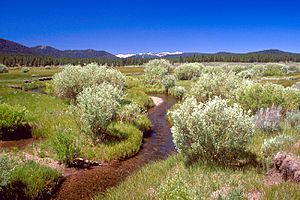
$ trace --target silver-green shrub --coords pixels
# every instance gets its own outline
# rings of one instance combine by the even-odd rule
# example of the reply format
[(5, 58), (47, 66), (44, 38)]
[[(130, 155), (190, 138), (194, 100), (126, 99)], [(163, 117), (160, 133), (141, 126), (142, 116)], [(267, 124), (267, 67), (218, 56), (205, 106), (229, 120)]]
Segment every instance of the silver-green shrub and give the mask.
[(108, 68), (104, 66), (99, 66), (96, 64), (90, 64), (83, 67), (79, 66), (74, 66), (70, 65), (64, 67), (63, 71), (59, 73), (54, 75), (53, 79), (53, 83), (54, 91), (57, 96), (70, 99), (75, 100), (77, 95), (85, 88), (94, 85), (98, 85), (107, 82), (122, 89), (124, 88), (125, 84), (125, 78), (122, 73), (116, 70)]
[(43, 68), (47, 70), (51, 69), (51, 66), (48, 65)]
[(237, 74), (245, 78), (252, 78), (256, 76), (260, 76), (258, 77), (265, 76), (281, 76), (287, 74), (289, 70), (288, 67), (288, 66), (280, 64), (267, 64), (263, 65), (257, 65), (241, 72)]
[(117, 115), (117, 120), (119, 121), (133, 123), (137, 118), (141, 117), (142, 113), (142, 109), (140, 108), (138, 104), (134, 103), (124, 105), (121, 109), (118, 110)]
[(293, 111), (288, 111), (286, 114), (286, 119), (290, 125), (294, 128), (299, 132), (300, 132), (300, 111), (298, 110), (291, 110)]
[(228, 105), (228, 101), (224, 100), (219, 97), (216, 97), (205, 104), (197, 102), (196, 98), (192, 97), (188, 97), (178, 108), (170, 112), (173, 123), (173, 127), (171, 128), (174, 143), (178, 151), (182, 153), (191, 161), (203, 160), (204, 161), (215, 161), (226, 164), (236, 161), (236, 159), (246, 151), (245, 146), (253, 135), (254, 129), (253, 118), (248, 113), (244, 112), (238, 104)]
[(292, 66), (288, 66), (287, 74), (290, 74), (295, 73), (300, 71), (300, 70), (299, 66), (291, 65)]
[(174, 73), (178, 80), (190, 80), (195, 77), (197, 77), (201, 75), (201, 72), (204, 67), (204, 65), (200, 63), (185, 63), (175, 68)]
[(163, 59), (155, 59), (150, 61), (144, 65), (145, 69), (144, 68), (145, 75), (145, 79), (146, 83), (153, 84), (157, 84), (162, 82), (163, 77), (171, 72), (172, 67), (171, 63), (167, 60)]
[(280, 64), (267, 64), (263, 65), (257, 65), (249, 68), (238, 73), (238, 75), (245, 78), (249, 78), (265, 76), (281, 76), (286, 74), (290, 71), (289, 70), (288, 66)]
[(170, 92), (172, 95), (179, 99), (182, 99), (186, 93), (187, 92), (185, 88), (181, 86), (175, 86)]
[(22, 67), (21, 70), (23, 73), (28, 73), (30, 70), (30, 68), (28, 67)]
[(109, 124), (114, 119), (123, 99), (124, 94), (120, 88), (115, 86), (108, 83), (103, 83), (99, 85), (93, 85), (84, 89), (77, 97), (76, 105), (71, 108), (78, 116), (80, 120), (82, 130), (87, 134), (95, 141), (100, 141), (107, 136), (106, 128)]
[(8, 67), (4, 66), (6, 65), (0, 64), (0, 73), (7, 73), (9, 71)]
[(236, 91), (235, 89), (234, 101), (240, 104), (244, 110), (251, 110), (253, 114), (262, 108), (270, 107), (274, 104), (276, 106), (282, 106), (283, 110), (287, 110), (298, 109), (300, 106), (300, 91), (296, 89), (288, 87), (286, 88), (280, 85), (270, 83), (266, 84), (254, 83), (249, 82), (246, 84), (242, 84)]
[(16, 163), (10, 158), (6, 155), (2, 153), (0, 153), (0, 194), (2, 189), (3, 188), (9, 184), (10, 182), (10, 175)]
[(237, 76), (233, 73), (204, 73), (199, 77), (197, 82), (193, 83), (189, 95), (193, 96), (200, 102), (204, 102), (215, 96), (219, 96), (222, 98), (226, 99), (230, 98), (233, 94), (235, 89), (236, 89), (243, 83), (243, 79)]
[(292, 146), (295, 139), (293, 137), (286, 135), (280, 135), (269, 139), (265, 139), (262, 145), (262, 151), (263, 155), (266, 159), (270, 159), (273, 155), (280, 151), (287, 151)]
[(244, 70), (236, 74), (239, 76), (243, 78), (250, 78), (248, 79), (255, 77), (257, 75), (256, 71), (251, 68)]
[(164, 76), (162, 80), (162, 84), (166, 92), (168, 92), (170, 88), (175, 86), (176, 82), (176, 79), (174, 75), (167, 75), (165, 76)]
[(262, 66), (256, 65), (258, 66), (253, 67), (253, 71), (254, 70), (256, 71), (256, 75), (261, 76), (280, 76), (286, 74), (288, 70), (288, 67), (286, 65), (278, 64), (267, 64)]

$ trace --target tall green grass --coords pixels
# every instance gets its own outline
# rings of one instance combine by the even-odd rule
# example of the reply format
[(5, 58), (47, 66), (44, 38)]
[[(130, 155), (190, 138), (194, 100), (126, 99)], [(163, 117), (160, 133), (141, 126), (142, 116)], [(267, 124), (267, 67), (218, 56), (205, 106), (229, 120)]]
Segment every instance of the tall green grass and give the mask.
[[(15, 90), (13, 89), (5, 88), (0, 90), (0, 95), (3, 102), (8, 102), (12, 105), (20, 105), (25, 107), (33, 118), (32, 135), (37, 138), (43, 138), (41, 141), (32, 146), (28, 147), (28, 151), (41, 155), (58, 159), (63, 162), (72, 157), (69, 153), (74, 154), (66, 147), (70, 147), (69, 142), (64, 139), (66, 136), (75, 140), (76, 144), (80, 151), (75, 151), (76, 155), (86, 157), (90, 159), (96, 159), (102, 161), (106, 161), (123, 158), (131, 156), (139, 150), (142, 140), (142, 133), (137, 128), (132, 125), (124, 125), (124, 132), (127, 132), (128, 138), (119, 143), (115, 142), (95, 145), (90, 143), (86, 136), (81, 134), (77, 121), (68, 111), (69, 102), (52, 96)], [(153, 102), (148, 96), (141, 92), (142, 96), (136, 95), (142, 104), (146, 100), (144, 106), (150, 106)], [(141, 119), (135, 123), (141, 129), (148, 128), (147, 120)], [(57, 132), (58, 127), (72, 130), (64, 134)], [(59, 145), (53, 141), (61, 141), (61, 145)], [(134, 95), (132, 101), (136, 100)]]
[(33, 161), (16, 161), (15, 158), (0, 153), (0, 175), (1, 179), (0, 184), (0, 199), (47, 199), (52, 193), (63, 179), (62, 174), (56, 170), (49, 167), (38, 164)]
[[(162, 186), (166, 183), (168, 177), (178, 176), (192, 189), (196, 191), (198, 199), (211, 199), (212, 192), (219, 190), (223, 187), (238, 188), (246, 193), (253, 189), (261, 188), (263, 184), (263, 179), (264, 175), (259, 173), (254, 169), (247, 170), (224, 168), (216, 166), (211, 166), (199, 164), (191, 167), (186, 167), (183, 162), (181, 157), (179, 155), (175, 155), (164, 161), (160, 161), (146, 166), (142, 169), (131, 176), (125, 181), (116, 187), (108, 190), (104, 199), (114, 200), (123, 199), (133, 200), (142, 199), (157, 199), (157, 195), (160, 191)], [(99, 195), (95, 199), (102, 199), (103, 197)]]

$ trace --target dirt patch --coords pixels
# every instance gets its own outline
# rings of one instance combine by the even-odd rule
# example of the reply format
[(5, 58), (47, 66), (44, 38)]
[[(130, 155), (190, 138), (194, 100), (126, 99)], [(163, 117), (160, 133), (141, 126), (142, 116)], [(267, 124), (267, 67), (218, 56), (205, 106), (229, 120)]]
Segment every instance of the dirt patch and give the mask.
[(219, 189), (220, 190), (214, 191), (211, 195), (211, 199), (223, 199), (227, 198), (229, 194), (232, 189), (228, 186), (225, 186)]
[(278, 184), (285, 181), (289, 181), (299, 183), (300, 181), (300, 157), (298, 157), (293, 154), (285, 152), (278, 152), (274, 157), (272, 161), (272, 167), (269, 171), (266, 180), (266, 185), (270, 186), (276, 184)]
[(284, 180), (282, 176), (276, 169), (273, 168), (269, 170), (266, 177), (264, 181), (264, 184), (267, 186), (277, 185), (283, 182), (284, 182)]
[(64, 165), (59, 163), (59, 162), (49, 158), (41, 158), (37, 156), (26, 153), (23, 153), (23, 156), (25, 160), (32, 160), (36, 162), (41, 165), (47, 166), (58, 170), (62, 172), (63, 172), (65, 168)]
[(247, 193), (247, 199), (250, 200), (259, 200), (263, 197), (262, 196), (261, 192), (255, 189), (252, 190)]

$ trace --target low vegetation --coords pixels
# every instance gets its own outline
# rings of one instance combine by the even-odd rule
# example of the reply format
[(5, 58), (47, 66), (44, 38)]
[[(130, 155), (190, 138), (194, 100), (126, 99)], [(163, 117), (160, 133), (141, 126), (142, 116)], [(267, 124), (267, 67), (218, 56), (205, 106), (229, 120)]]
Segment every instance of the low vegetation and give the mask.
[(21, 70), (23, 73), (28, 73), (30, 70), (30, 68), (28, 67), (22, 67)]
[[(47, 67), (43, 69), (31, 68), (24, 74), (22, 68), (11, 69), (6, 73), (0, 73), (0, 133), (2, 140), (8, 132), (12, 133), (19, 127), (28, 126), (32, 137), (40, 140), (22, 150), (14, 149), (15, 155), (11, 150), (0, 155), (0, 193), (12, 199), (17, 193), (28, 199), (42, 199), (48, 197), (62, 179), (60, 172), (32, 161), (22, 159), (18, 152), (23, 151), (34, 156), (47, 157), (69, 166), (75, 158), (81, 158), (102, 161), (110, 161), (116, 159), (124, 159), (134, 155), (140, 150), (143, 140), (143, 133), (151, 130), (151, 123), (147, 116), (147, 110), (155, 105), (149, 96), (151, 92), (168, 94), (177, 98), (178, 102), (170, 111), (168, 116), (172, 125), (171, 132), (178, 153), (165, 160), (148, 165), (139, 171), (115, 188), (110, 189), (105, 197), (100, 196), (96, 198), (115, 199), (174, 199), (178, 198), (193, 199), (243, 199), (260, 194), (262, 198), (273, 198), (286, 189), (285, 194), (279, 194), (288, 199), (293, 198), (300, 186), (293, 183), (282, 183), (276, 186), (266, 185), (264, 181), (266, 172), (270, 167), (272, 156), (279, 151), (288, 151), (300, 156), (300, 151), (296, 144), (299, 140), (300, 104), (300, 93), (298, 89), (272, 83), (273, 78), (294, 77), (293, 81), (297, 81), (298, 67), (282, 64), (208, 64), (190, 63), (177, 66), (165, 59), (157, 59), (148, 62), (143, 67), (125, 68), (111, 68), (93, 63), (83, 66), (71, 65), (60, 68)], [(46, 77), (54, 75), (52, 81), (40, 82), (37, 77)], [(7, 87), (12, 85), (20, 87), (18, 90)], [(35, 93), (40, 87), (45, 94)]]
[(180, 86), (176, 86), (170, 90), (169, 93), (178, 99), (182, 99), (185, 95), (187, 92), (187, 91), (184, 87)]
[[(20, 137), (21, 138), (27, 137), (27, 135), (17, 135), (16, 131), (23, 128), (25, 129), (30, 127), (29, 122), (31, 121), (30, 116), (26, 108), (18, 105), (10, 105), (5, 103), (1, 103), (3, 104), (0, 104), (0, 139), (5, 139), (16, 138)], [(26, 134), (26, 131), (23, 131), (24, 134)]]
[[(13, 89), (5, 88), (1, 89), (0, 93), (1, 97), (1, 102), (10, 104), (17, 107), (19, 112), (22, 112), (24, 107), (32, 120), (32, 136), (37, 138), (42, 137), (44, 140), (35, 145), (29, 151), (41, 156), (54, 158), (63, 163), (67, 164), (76, 157), (82, 157), (104, 161), (122, 158), (133, 155), (139, 150), (142, 140), (142, 131), (149, 131), (151, 124), (144, 111), (154, 106), (153, 102), (145, 93), (140, 90), (126, 90), (125, 76), (116, 70), (91, 64), (84, 68), (77, 66), (65, 66), (61, 73), (56, 74), (53, 82), (49, 82), (41, 85), (50, 88), (54, 87), (54, 92), (58, 97), (29, 92), (17, 91)], [(117, 112), (128, 117), (133, 116), (139, 116), (132, 119), (120, 120), (123, 124), (118, 125), (124, 128), (124, 137), (117, 139), (113, 132), (111, 138), (100, 143), (99, 137), (86, 137), (87, 133), (82, 135), (84, 129), (92, 136), (101, 132), (97, 124), (103, 122), (103, 127), (106, 133), (111, 133), (107, 130), (116, 130), (109, 128), (110, 124), (118, 122)], [(32, 73), (39, 73), (44, 75), (62, 71), (54, 68), (41, 70), (33, 68), (26, 75), (20, 74), (20, 70), (12, 70), (4, 76), (3, 86), (13, 79), (20, 84), (22, 80), (30, 79)], [(86, 86), (83, 81), (81, 86), (74, 84), (80, 77), (79, 71), (85, 73), (85, 79), (91, 81)], [(110, 102), (107, 94), (113, 99), (117, 98), (108, 106), (97, 107), (93, 107), (97, 99), (100, 104)], [(85, 98), (89, 95), (92, 96), (99, 95), (103, 97), (101, 102), (96, 98), (90, 103), (91, 98)], [(139, 109), (139, 113), (134, 110), (125, 110), (132, 105), (138, 105)], [(111, 118), (107, 118), (103, 115), (105, 108), (109, 108), (106, 113), (113, 116)], [(111, 95), (114, 90), (120, 95), (117, 97)], [(98, 114), (93, 112), (93, 108), (99, 110)], [(34, 86), (41, 83), (37, 81), (32, 83)], [(85, 109), (84, 105), (89, 105), (91, 109)], [(115, 104), (115, 112), (110, 112)], [(9, 122), (5, 116), (5, 123)], [(89, 142), (95, 138), (95, 142)], [(73, 102), (71, 107), (69, 101)], [(68, 100), (61, 99), (61, 97), (65, 98)], [(99, 121), (100, 117), (104, 120)], [(65, 81), (61, 83), (62, 78)], [(93, 77), (97, 74), (97, 78)], [(66, 82), (67, 78), (70, 82)], [(114, 102), (118, 102), (117, 106)], [(128, 113), (121, 112), (122, 110)]]
[(249, 82), (249, 83), (243, 85), (235, 91), (234, 101), (240, 104), (244, 110), (251, 110), (255, 114), (259, 109), (271, 107), (273, 105), (282, 107), (283, 111), (296, 109), (300, 108), (300, 94), (298, 90), (289, 87), (285, 88), (282, 86), (276, 84), (268, 83), (267, 84), (253, 83)]
[(201, 75), (204, 68), (204, 65), (203, 65), (199, 63), (185, 63), (175, 68), (174, 73), (178, 80), (192, 80), (192, 79), (200, 76)]
[(2, 154), (0, 154), (0, 178), (1, 176), (0, 192), (1, 198), (6, 199), (14, 199), (17, 197), (20, 199), (43, 199), (48, 198), (62, 180), (62, 176), (60, 172), (45, 166), (40, 165), (32, 161), (19, 161), (15, 159)]
[(146, 83), (151, 84), (160, 84), (164, 77), (170, 73), (172, 69), (172, 66), (170, 62), (166, 60), (162, 59), (156, 59), (150, 61), (144, 65), (145, 69), (144, 70), (146, 78), (144, 80)]
[(190, 96), (194, 96), (199, 102), (205, 102), (214, 97), (215, 96), (217, 96), (228, 99), (229, 98), (234, 94), (235, 89), (239, 88), (239, 86), (243, 83), (241, 78), (232, 73), (216, 73), (212, 72), (214, 73), (203, 73), (197, 80), (197, 81), (192, 84), (192, 88), (190, 89), (189, 94)]
[(117, 112), (120, 107), (124, 96), (123, 91), (119, 88), (107, 83), (103, 83), (99, 85), (94, 85), (90, 87), (85, 88), (77, 97), (76, 103), (73, 107), (73, 111), (78, 117), (80, 121), (81, 130), (96, 143), (109, 137), (109, 133), (106, 129), (107, 127), (116, 117)]
[(6, 65), (0, 64), (0, 73), (8, 73), (9, 70), (8, 67), (4, 66)]
[[(201, 74), (193, 80), (191, 85), (178, 81), (188, 90), (185, 98), (171, 109), (169, 116), (173, 126), (172, 131), (173, 139), (179, 154), (168, 159), (148, 166), (139, 171), (119, 186), (108, 191), (105, 199), (177, 199), (248, 199), (254, 197), (265, 199), (277, 199), (276, 195), (289, 199), (296, 199), (298, 185), (294, 183), (281, 183), (277, 185), (271, 185), (265, 184), (265, 173), (270, 167), (272, 157), (279, 151), (286, 151), (295, 153), (299, 156), (299, 150), (295, 149), (295, 144), (299, 139), (299, 133), (298, 122), (300, 118), (299, 113), (298, 97), (300, 94), (299, 90), (269, 83), (265, 84), (256, 82), (255, 77), (260, 76), (281, 76), (298, 71), (283, 65), (266, 65), (262, 67), (254, 66), (244, 68), (239, 66), (227, 67), (223, 69), (213, 66), (203, 70)], [(255, 71), (255, 75), (245, 76), (240, 74), (249, 70)], [(175, 95), (175, 88), (171, 88), (170, 93)], [(255, 78), (251, 81), (244, 78)], [(129, 195), (135, 193), (134, 197)], [(246, 165), (246, 168), (239, 168)], [(142, 182), (146, 184), (137, 184)]]
[(179, 108), (171, 112), (171, 117), (173, 121), (172, 133), (174, 143), (178, 151), (188, 159), (188, 162), (196, 162), (200, 160), (206, 162), (211, 162), (215, 161), (227, 165), (234, 164), (246, 154), (245, 146), (252, 136), (254, 130), (254, 126), (252, 122), (252, 118), (245, 112), (241, 108), (237, 103), (232, 106), (229, 106), (226, 100), (221, 99), (218, 97), (204, 104), (198, 104), (195, 98), (186, 98)]
[(126, 91), (128, 92), (127, 93), (125, 97), (125, 100), (129, 102), (133, 102), (135, 103), (141, 108), (145, 110), (146, 110), (154, 106), (154, 104), (153, 102), (146, 93), (140, 90), (134, 89), (130, 89)]
[[(243, 199), (247, 198), (247, 194), (257, 188), (263, 188), (263, 174), (258, 173), (255, 169), (245, 170), (234, 169), (211, 165), (197, 164), (187, 168), (179, 154), (171, 157), (165, 161), (161, 161), (147, 166), (139, 171), (115, 188), (110, 189), (104, 199), (169, 199), (174, 199), (179, 198), (185, 195), (186, 199), (220, 199), (219, 194), (223, 194), (222, 190), (225, 190), (223, 199), (226, 199), (228, 194), (236, 197), (235, 199)], [(95, 199), (103, 199), (100, 195)]]
[(75, 100), (77, 96), (84, 88), (89, 87), (93, 85), (98, 85), (106, 82), (119, 87), (122, 89), (124, 88), (125, 80), (124, 76), (118, 71), (94, 64), (90, 64), (84, 67), (78, 66), (66, 66), (62, 72), (56, 74), (53, 78), (54, 93), (58, 96), (72, 100)]
[(175, 76), (171, 75), (166, 75), (168, 76), (163, 77), (162, 82), (162, 84), (164, 88), (166, 93), (168, 93), (169, 89), (175, 86), (176, 84), (176, 80)]

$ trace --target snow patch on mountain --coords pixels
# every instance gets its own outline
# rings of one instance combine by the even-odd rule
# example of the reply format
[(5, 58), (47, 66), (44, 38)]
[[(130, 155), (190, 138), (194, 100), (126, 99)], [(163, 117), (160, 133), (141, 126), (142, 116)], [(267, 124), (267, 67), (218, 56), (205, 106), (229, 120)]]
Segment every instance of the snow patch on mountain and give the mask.
[(120, 58), (126, 58), (131, 57), (137, 54), (117, 54), (116, 56)]
[(146, 53), (128, 54), (117, 54), (116, 56), (120, 58), (126, 58), (135, 56), (139, 56), (143, 57), (148, 56), (158, 57), (162, 57), (170, 55), (179, 55), (184, 53), (182, 52), (177, 51), (175, 52), (166, 52), (154, 53), (150, 52)]
[(175, 52), (161, 52), (154, 55), (156, 55), (160, 57), (171, 55), (179, 55), (184, 53), (182, 52), (177, 51)]

